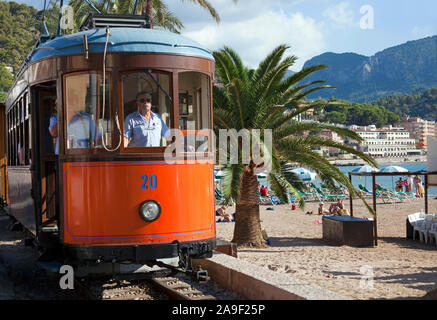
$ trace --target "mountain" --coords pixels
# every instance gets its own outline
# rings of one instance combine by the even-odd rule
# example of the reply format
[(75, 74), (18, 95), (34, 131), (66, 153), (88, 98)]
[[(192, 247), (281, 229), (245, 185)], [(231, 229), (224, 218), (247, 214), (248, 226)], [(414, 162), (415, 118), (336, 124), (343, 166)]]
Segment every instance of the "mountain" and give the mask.
[(330, 52), (319, 55), (309, 60), (304, 64), (304, 68), (314, 65), (325, 64), (330, 68), (313, 73), (307, 78), (307, 82), (323, 79), (330, 85), (336, 86), (337, 90), (331, 89), (320, 90), (309, 96), (311, 98), (329, 98), (333, 96), (337, 98), (358, 102), (366, 102), (373, 101), (379, 98), (393, 94), (409, 94), (437, 86), (437, 35), (418, 40), (412, 41), (381, 51), (370, 57), (353, 53), (343, 53), (339, 54)]

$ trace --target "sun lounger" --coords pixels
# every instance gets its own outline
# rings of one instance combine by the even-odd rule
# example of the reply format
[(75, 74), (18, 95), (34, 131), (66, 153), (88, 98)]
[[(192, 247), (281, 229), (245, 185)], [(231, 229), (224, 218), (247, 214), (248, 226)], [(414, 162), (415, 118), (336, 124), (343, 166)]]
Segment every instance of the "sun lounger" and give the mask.
[[(373, 192), (369, 191), (366, 187), (361, 184), (359, 184), (359, 189), (360, 189), (362, 194), (365, 196), (373, 196)], [(377, 196), (380, 196), (380, 193), (376, 193)]]
[(220, 190), (216, 189), (215, 190), (215, 199), (218, 204), (220, 204), (224, 203), (225, 199), (225, 198), (221, 192)]
[(281, 201), (278, 197), (274, 196), (270, 196), (271, 203), (274, 204), (281, 204)]
[(266, 205), (271, 205), (272, 203), (272, 202), (269, 196), (259, 196), (260, 202), (261, 204)]
[(325, 199), (323, 200), (335, 200), (342, 199), (346, 198), (346, 195), (341, 194), (331, 195), (325, 194), (321, 189), (317, 188), (316, 187), (317, 192)]
[(313, 200), (317, 201), (320, 200), (317, 192), (303, 192), (299, 191), (299, 195), (306, 201)]

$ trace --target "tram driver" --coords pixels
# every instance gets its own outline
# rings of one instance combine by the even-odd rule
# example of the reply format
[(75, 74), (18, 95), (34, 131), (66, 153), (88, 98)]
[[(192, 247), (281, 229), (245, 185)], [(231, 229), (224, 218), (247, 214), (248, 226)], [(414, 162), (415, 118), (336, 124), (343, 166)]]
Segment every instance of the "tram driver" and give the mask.
[(161, 137), (168, 139), (170, 138), (170, 131), (159, 114), (152, 112), (152, 97), (150, 93), (143, 90), (136, 95), (136, 103), (138, 110), (131, 113), (127, 116), (124, 122), (124, 147), (159, 147), (160, 145)]

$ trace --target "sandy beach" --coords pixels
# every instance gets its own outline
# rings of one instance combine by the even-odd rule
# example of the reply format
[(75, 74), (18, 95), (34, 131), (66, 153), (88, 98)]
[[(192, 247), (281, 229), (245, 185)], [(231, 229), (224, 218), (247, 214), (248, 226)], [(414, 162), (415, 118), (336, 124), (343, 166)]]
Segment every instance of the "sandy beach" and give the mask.
[[(304, 211), (299, 209), (292, 211), (290, 205), (282, 205), (274, 206), (274, 211), (265, 210), (270, 206), (261, 205), (260, 209), (262, 228), (266, 230), (270, 241), (270, 247), (261, 249), (238, 247), (238, 258), (269, 269), (273, 272), (285, 273), (353, 299), (413, 299), (420, 298), (437, 286), (437, 248), (434, 244), (423, 244), (406, 238), (406, 219), (409, 214), (419, 212), (424, 206), (424, 199), (415, 199), (410, 202), (386, 204), (379, 200), (377, 206), (378, 246), (361, 248), (327, 245), (322, 239), (322, 225), (315, 222), (323, 220), (317, 214), (318, 202), (308, 202)], [(217, 238), (227, 241), (232, 241), (234, 223), (217, 223)], [(354, 200), (354, 217), (372, 217), (361, 201)], [(437, 213), (437, 201), (430, 197), (429, 213)], [(367, 276), (373, 276), (373, 282), (363, 281)], [(228, 212), (235, 213), (235, 208), (229, 207)], [(345, 201), (346, 208), (350, 209), (349, 201)], [(313, 215), (304, 214), (309, 211), (314, 211)]]

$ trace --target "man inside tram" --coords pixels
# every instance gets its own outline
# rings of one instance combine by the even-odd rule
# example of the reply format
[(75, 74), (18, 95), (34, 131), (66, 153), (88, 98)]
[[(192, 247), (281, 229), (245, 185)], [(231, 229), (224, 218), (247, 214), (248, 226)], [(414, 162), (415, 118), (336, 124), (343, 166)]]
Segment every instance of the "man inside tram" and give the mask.
[(67, 128), (68, 134), (68, 140), (69, 148), (91, 148), (96, 146), (100, 144), (99, 142), (101, 138), (101, 133), (97, 131), (97, 127), (95, 122), (90, 114), (86, 112), (82, 111), (77, 111), (74, 115)]
[(55, 150), (55, 154), (58, 155), (59, 153), (58, 134), (58, 126), (57, 107), (57, 100), (56, 98), (54, 109), (52, 115), (51, 114), (50, 119), (49, 130), (51, 135), (55, 140), (55, 147), (54, 145)]
[(150, 93), (143, 90), (136, 95), (136, 103), (138, 110), (131, 113), (126, 117), (124, 124), (124, 147), (160, 147), (161, 137), (168, 139), (170, 138), (170, 131), (159, 114), (152, 112), (152, 97)]

